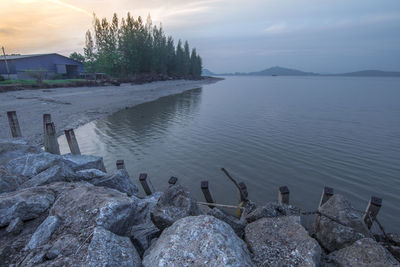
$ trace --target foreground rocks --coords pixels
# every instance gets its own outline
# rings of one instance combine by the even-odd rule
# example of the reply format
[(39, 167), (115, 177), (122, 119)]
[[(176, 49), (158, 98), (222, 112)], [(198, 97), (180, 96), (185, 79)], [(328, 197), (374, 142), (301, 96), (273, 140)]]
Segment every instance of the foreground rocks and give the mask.
[(177, 221), (163, 232), (160, 237), (150, 249), (146, 251), (143, 261), (143, 266), (235, 266), (240, 267), (253, 266), (246, 244), (237, 236), (229, 225), (211, 216), (200, 215), (193, 217), (186, 217)]
[(316, 266), (320, 263), (321, 249), (317, 241), (309, 236), (307, 232), (300, 223), (300, 217), (294, 216), (282, 216), (273, 218), (263, 218), (247, 225), (245, 231), (245, 239), (253, 255), (253, 261), (258, 266)]
[(109, 173), (105, 170), (102, 158), (93, 156), (55, 155), (43, 152), (40, 148), (28, 145), (24, 140), (17, 139), (11, 142), (0, 141), (0, 266), (255, 266), (366, 266), (370, 265), (385, 266), (398, 266), (398, 262), (389, 252), (398, 255), (400, 240), (398, 235), (390, 235), (390, 240), (375, 242), (359, 216), (353, 210), (349, 202), (339, 195), (332, 196), (320, 209), (321, 215), (316, 218), (312, 237), (301, 224), (297, 207), (274, 202), (258, 207), (252, 202), (246, 204), (245, 214), (239, 219), (217, 208), (211, 209), (206, 206), (199, 207), (187, 189), (179, 185), (170, 186), (166, 191), (143, 197), (138, 196), (138, 188), (124, 169)]

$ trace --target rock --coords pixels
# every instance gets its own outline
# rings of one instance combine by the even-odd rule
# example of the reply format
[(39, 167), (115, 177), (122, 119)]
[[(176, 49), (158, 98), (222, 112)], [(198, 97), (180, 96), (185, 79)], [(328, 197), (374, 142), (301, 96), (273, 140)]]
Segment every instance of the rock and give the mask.
[(258, 207), (251, 212), (246, 216), (246, 220), (249, 224), (250, 223), (262, 218), (266, 218), (282, 216), (298, 216), (300, 215), (300, 211), (298, 208), (291, 205), (287, 205), (283, 203), (275, 202), (271, 202), (266, 205), (261, 207)]
[(151, 210), (151, 218), (154, 224), (161, 230), (172, 225), (176, 220), (189, 216), (196, 215), (200, 214), (196, 201), (192, 198), (189, 192), (184, 189), (181, 185), (174, 185), (176, 186), (169, 187), (160, 198), (157, 203), (155, 207)]
[[(369, 232), (361, 218), (354, 210), (351, 205), (343, 196), (335, 194), (323, 205), (318, 209), (321, 213), (330, 217), (328, 218), (324, 216), (316, 216), (315, 225), (314, 229), (316, 238), (323, 247), (329, 252), (331, 252), (343, 248), (352, 244), (358, 240), (370, 236)], [(342, 223), (331, 220), (330, 218), (334, 218)]]
[(5, 166), (10, 160), (23, 156), (28, 153), (41, 153), (42, 151), (40, 147), (29, 145), (27, 141), (24, 139), (17, 138), (19, 139), (4, 140), (0, 140), (0, 165), (1, 165)]
[(11, 221), (6, 229), (6, 232), (12, 234), (16, 235), (20, 233), (22, 231), (23, 227), (23, 222), (19, 217), (17, 218), (16, 218)]
[(54, 193), (52, 191), (45, 188), (29, 188), (18, 191), (6, 193), (0, 195), (0, 227), (8, 225), (13, 219), (19, 218), (23, 221), (33, 219), (38, 217), (48, 209), (55, 199)]
[(75, 250), (76, 251), (78, 247), (79, 241), (77, 238), (70, 234), (66, 234), (65, 236), (64, 234), (56, 240), (50, 249), (46, 252), (45, 257), (46, 255), (46, 259), (51, 260), (56, 258), (60, 255), (67, 256), (71, 255), (74, 251)]
[(149, 248), (152, 240), (160, 235), (160, 230), (151, 222), (141, 224), (132, 226), (130, 230), (129, 235), (132, 241), (136, 248), (138, 253), (142, 256), (145, 251), (145, 250)]
[(129, 196), (135, 195), (139, 192), (138, 188), (133, 182), (130, 178), (128, 172), (124, 169), (119, 169), (121, 170), (117, 170), (114, 174), (105, 176), (102, 178), (95, 181), (93, 181), (93, 184), (97, 186), (103, 186), (115, 189), (121, 192), (125, 193)]
[(300, 223), (300, 217), (296, 216), (282, 216), (271, 218), (263, 218), (249, 224), (245, 227), (245, 239), (251, 252), (253, 253), (253, 261), (259, 266), (316, 266), (319, 264), (322, 251), (317, 241), (310, 237), (305, 229)]
[(55, 182), (69, 182), (73, 180), (74, 180), (75, 174), (71, 168), (69, 166), (62, 162), (60, 162), (60, 163), (51, 167), (40, 173), (28, 180), (19, 187), (22, 188), (34, 187), (49, 184)]
[(327, 262), (334, 266), (353, 266), (357, 267), (366, 266), (400, 266), (400, 264), (386, 249), (370, 238), (365, 238), (354, 242), (352, 245), (334, 252), (333, 252), (327, 256)]
[(16, 176), (11, 174), (2, 166), (0, 166), (0, 194), (2, 193), (14, 191), (18, 188), (20, 184), (21, 184), (26, 180), (21, 177)]
[(29, 153), (22, 156), (14, 159), (8, 162), (6, 166), (7, 170), (11, 173), (17, 175), (28, 177), (32, 177), (45, 170), (57, 164), (61, 161), (61, 156), (52, 154), (45, 152), (42, 153), (36, 154)]
[(241, 238), (243, 237), (245, 226), (246, 228), (246, 221), (238, 219), (225, 213), (217, 208), (213, 208), (215, 209), (210, 209), (210, 212), (209, 210), (208, 215), (211, 215), (225, 222), (230, 225), (237, 235)]
[(102, 157), (90, 155), (78, 155), (66, 154), (62, 156), (63, 161), (68, 165), (75, 171), (83, 170), (88, 169), (97, 169), (103, 172), (107, 172), (106, 171)]
[(37, 229), (33, 235), (32, 236), (28, 244), (26, 245), (25, 250), (31, 250), (36, 248), (45, 244), (50, 240), (51, 236), (55, 230), (59, 227), (60, 223), (60, 220), (55, 216), (48, 216), (43, 222)]
[(235, 266), (240, 267), (253, 266), (250, 255), (245, 243), (237, 236), (229, 225), (219, 220), (212, 216), (201, 215), (193, 217), (186, 217), (178, 220), (171, 226), (163, 231), (161, 235), (153, 245), (145, 252), (142, 264), (145, 266)]
[(80, 181), (82, 181), (81, 180), (90, 182), (91, 181), (96, 179), (100, 179), (107, 175), (107, 174), (97, 169), (88, 169), (84, 170), (81, 170), (76, 172), (76, 179)]
[(101, 227), (96, 227), (93, 232), (93, 236), (88, 249), (88, 253), (86, 261), (86, 265), (95, 267), (102, 266), (141, 266), (141, 260), (133, 245), (128, 237), (123, 237), (116, 235), (109, 231)]
[(388, 244), (387, 248), (391, 254), (395, 257), (396, 260), (400, 261), (400, 248), (399, 246), (389, 245)]

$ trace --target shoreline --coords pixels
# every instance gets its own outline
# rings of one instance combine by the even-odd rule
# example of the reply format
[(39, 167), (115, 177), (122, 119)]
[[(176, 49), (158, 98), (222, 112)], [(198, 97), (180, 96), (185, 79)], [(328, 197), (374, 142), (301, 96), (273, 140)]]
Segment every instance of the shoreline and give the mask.
[(124, 84), (117, 86), (87, 87), (71, 87), (14, 91), (0, 93), (0, 101), (2, 104), (0, 108), (0, 120), (4, 126), (0, 130), (0, 139), (7, 139), (11, 137), (6, 112), (14, 110), (16, 111), (23, 136), (30, 142), (37, 145), (42, 144), (42, 135), (43, 131), (42, 120), (42, 116), (47, 113), (51, 114), (52, 120), (55, 124), (57, 132), (57, 136), (63, 135), (65, 129), (76, 128), (85, 124), (123, 109), (130, 108), (140, 104), (153, 101), (165, 96), (177, 94), (222, 80), (221, 78), (210, 77), (202, 80), (182, 80), (160, 81), (138, 85)]

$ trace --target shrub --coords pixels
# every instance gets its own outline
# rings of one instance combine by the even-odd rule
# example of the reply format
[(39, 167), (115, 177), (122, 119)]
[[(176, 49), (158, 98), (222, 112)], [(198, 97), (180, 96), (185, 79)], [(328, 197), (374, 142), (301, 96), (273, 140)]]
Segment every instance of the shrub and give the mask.
[(35, 70), (25, 70), (24, 73), (28, 75), (30, 77), (34, 78), (36, 80), (38, 84), (42, 84), (44, 79), (45, 79), (47, 75), (47, 71), (43, 69), (39, 69)]
[(4, 81), (5, 79), (0, 73), (0, 81)]

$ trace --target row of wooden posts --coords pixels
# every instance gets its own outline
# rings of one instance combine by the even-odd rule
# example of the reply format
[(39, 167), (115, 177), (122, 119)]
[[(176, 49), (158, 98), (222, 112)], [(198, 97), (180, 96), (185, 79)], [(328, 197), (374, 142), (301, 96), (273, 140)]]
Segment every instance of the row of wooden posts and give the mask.
[[(51, 118), (51, 114), (43, 114), (43, 143), (45, 151), (54, 154), (60, 155), (60, 151), (59, 144), (57, 138), (56, 130), (54, 122), (52, 122)], [(19, 124), (17, 115), (15, 111), (8, 111), (7, 114), (8, 119), (12, 137), (17, 138), (23, 137)], [(77, 140), (73, 129), (68, 129), (64, 131), (71, 153), (75, 155), (79, 155), (81, 154)]]
[[(54, 122), (52, 122), (50, 114), (43, 114), (43, 140), (45, 151), (54, 154), (60, 154), (59, 144), (58, 144)], [(382, 205), (382, 199), (374, 196), (372, 196), (363, 217), (365, 223), (369, 229), (371, 228), (373, 223), (376, 219), (378, 213)], [(22, 135), (17, 116), (16, 111), (9, 111), (7, 114), (12, 136), (15, 138), (22, 137)], [(68, 129), (64, 131), (70, 149), (72, 154), (79, 155), (81, 154), (77, 140), (73, 129)], [(139, 175), (139, 181), (146, 195), (150, 195), (155, 192), (154, 188), (146, 172)], [(210, 208), (214, 208), (216, 205), (209, 189), (209, 181), (201, 181), (200, 186), (205, 199), (209, 205)], [(289, 200), (290, 192), (288, 186), (281, 186), (278, 191), (278, 202), (289, 205)], [(328, 187), (324, 187), (320, 201), (319, 206), (322, 206), (334, 193), (333, 188)], [(238, 186), (240, 198), (240, 203), (247, 201), (248, 194), (246, 186), (244, 182), (239, 182)], [(124, 160), (117, 160), (116, 165), (117, 169), (124, 169), (125, 167)], [(174, 185), (178, 182), (178, 177), (171, 177), (168, 182), (170, 186)]]

